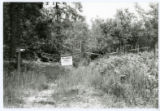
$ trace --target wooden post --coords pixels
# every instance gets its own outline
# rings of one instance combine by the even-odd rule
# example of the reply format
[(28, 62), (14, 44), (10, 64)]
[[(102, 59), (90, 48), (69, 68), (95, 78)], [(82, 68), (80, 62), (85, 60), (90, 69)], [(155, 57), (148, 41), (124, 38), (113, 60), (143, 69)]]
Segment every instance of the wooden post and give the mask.
[(21, 83), (20, 82), (21, 69), (21, 52), (19, 48), (17, 51), (18, 55), (17, 62), (17, 73), (18, 77), (17, 80), (18, 78), (17, 82), (17, 86), (20, 86)]
[(17, 65), (17, 70), (19, 74), (21, 71), (21, 63), (22, 65), (21, 53), (25, 51), (25, 49), (16, 49), (17, 54), (18, 52)]
[(18, 65), (17, 63), (18, 72), (20, 75), (21, 69), (21, 51), (18, 51)]
[(137, 46), (137, 53), (139, 53), (139, 43)]

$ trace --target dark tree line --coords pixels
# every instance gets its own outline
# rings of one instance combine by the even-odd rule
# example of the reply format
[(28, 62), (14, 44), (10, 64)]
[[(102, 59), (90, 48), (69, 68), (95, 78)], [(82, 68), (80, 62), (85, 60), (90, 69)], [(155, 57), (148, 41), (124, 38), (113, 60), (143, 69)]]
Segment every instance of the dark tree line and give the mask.
[(4, 56), (7, 60), (8, 58), (12, 59), (15, 58), (16, 54), (16, 49), (19, 48), (23, 48), (27, 50), (25, 52), (28, 58), (29, 59), (34, 58), (36, 54), (41, 56), (43, 52), (50, 54), (57, 54), (59, 57), (62, 52), (64, 50), (62, 46), (65, 39), (66, 38), (64, 32), (67, 28), (71, 28), (73, 22), (81, 20), (81, 21), (85, 19), (78, 13), (78, 11), (80, 12), (82, 7), (80, 3), (71, 3), (75, 6), (74, 8), (69, 5), (65, 2), (62, 3), (58, 2), (54, 2), (56, 3), (52, 3), (52, 7), (48, 9), (42, 7), (46, 4), (44, 3), (4, 3)]
[(121, 10), (117, 10), (115, 18), (104, 20), (98, 18), (92, 21), (92, 26), (90, 30), (86, 24), (85, 19), (81, 14), (83, 8), (81, 3), (77, 2), (71, 3), (62, 2), (44, 3), (9, 3), (5, 2), (3, 6), (4, 10), (3, 18), (4, 22), (4, 59), (12, 59), (16, 58), (16, 49), (21, 48), (27, 49), (23, 55), (25, 59), (31, 59), (40, 58), (47, 61), (47, 58), (53, 59), (57, 61), (59, 60), (61, 55), (69, 53), (71, 54), (81, 52), (81, 57), (87, 56), (86, 51), (93, 52), (98, 54), (102, 54), (114, 52), (116, 51), (121, 52), (127, 52), (131, 49), (144, 47), (146, 46), (151, 48), (155, 53), (156, 46), (158, 39), (158, 3), (152, 3), (149, 6), (151, 10), (147, 11), (143, 10), (138, 4), (135, 5), (138, 15), (132, 13), (127, 9)]
[(21, 48), (30, 49), (32, 44), (35, 44), (32, 42), (37, 41), (37, 38), (35, 30), (34, 32), (37, 22), (37, 18), (41, 15), (39, 10), (42, 8), (42, 3), (4, 3), (4, 12), (3, 16), (4, 24), (4, 54), (5, 58), (9, 58), (11, 59), (15, 58), (16, 54), (16, 50), (17, 48)]

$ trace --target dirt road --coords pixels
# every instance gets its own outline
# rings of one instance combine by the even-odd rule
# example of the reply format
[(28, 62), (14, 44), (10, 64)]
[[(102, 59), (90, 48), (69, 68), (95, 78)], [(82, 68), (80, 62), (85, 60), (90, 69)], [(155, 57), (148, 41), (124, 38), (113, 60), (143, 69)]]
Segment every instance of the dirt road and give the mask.
[(57, 87), (56, 84), (52, 84), (54, 83), (50, 84), (49, 85), (48, 89), (43, 90), (39, 91), (33, 91), (35, 90), (25, 92), (29, 94), (23, 98), (24, 103), (23, 106), (23, 107), (30, 108), (28, 107), (34, 108), (32, 107), (37, 108), (41, 107), (46, 108), (46, 107), (49, 108), (103, 108), (106, 106), (102, 104), (102, 98), (100, 92), (97, 92), (93, 89), (88, 89), (84, 90), (79, 93), (70, 92), (68, 95), (57, 95), (56, 96), (55, 91)]

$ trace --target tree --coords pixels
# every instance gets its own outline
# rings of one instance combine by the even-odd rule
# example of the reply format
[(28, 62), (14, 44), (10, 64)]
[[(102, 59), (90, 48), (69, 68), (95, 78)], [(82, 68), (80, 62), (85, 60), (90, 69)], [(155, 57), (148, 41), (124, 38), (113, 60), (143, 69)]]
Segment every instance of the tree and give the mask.
[(98, 52), (96, 51), (103, 52), (103, 50), (106, 46), (108, 44), (106, 44), (104, 39), (105, 39), (104, 35), (105, 36), (102, 32), (103, 31), (101, 27), (101, 26), (104, 22), (104, 20), (99, 18), (96, 18), (96, 19), (92, 21), (91, 33), (90, 31), (91, 34), (90, 39), (90, 44), (89, 42), (90, 48), (90, 50), (93, 52)]
[(119, 33), (120, 35), (119, 31), (121, 30), (118, 26), (117, 28), (117, 23), (115, 19), (107, 19), (105, 23), (101, 24), (101, 27), (103, 31), (102, 32), (104, 35), (105, 40), (102, 41), (105, 41), (106, 45), (105, 49), (108, 49), (108, 52), (111, 52), (116, 51), (118, 46), (120, 42), (120, 40), (119, 35), (120, 37)]
[(3, 16), (4, 22), (4, 49), (5, 53), (4, 55), (5, 57), (7, 55), (6, 59), (7, 58), (13, 59), (15, 57), (16, 53), (16, 48), (24, 48), (28, 49), (30, 44), (33, 42), (36, 36), (35, 37), (34, 29), (36, 25), (36, 19), (40, 16), (40, 12), (39, 11), (42, 7), (42, 3), (4, 3), (4, 18)]
[(82, 56), (85, 56), (83, 55), (84, 53), (84, 52), (88, 50), (88, 45), (87, 45), (89, 42), (89, 30), (87, 24), (83, 22), (80, 21), (78, 22), (73, 23), (72, 28), (69, 29), (65, 31), (66, 39), (64, 41), (64, 48), (65, 46), (67, 50), (68, 49), (72, 52), (76, 53), (77, 52), (82, 52)]
[[(104, 22), (100, 24), (100, 27), (101, 31), (100, 31), (102, 39), (101, 39), (103, 43), (103, 46), (102, 43), (100, 43), (103, 47), (103, 50), (106, 52), (110, 52), (117, 51), (118, 48), (120, 52), (125, 51), (125, 46), (131, 44), (129, 43), (133, 42), (132, 28), (133, 22), (136, 18), (134, 14), (128, 11), (130, 10), (126, 9), (123, 9), (125, 10), (117, 10), (117, 12), (114, 19), (108, 19)], [(136, 38), (137, 37), (133, 38), (136, 39)]]
[(135, 15), (132, 13), (128, 11), (130, 10), (126, 9), (123, 9), (125, 10), (117, 10), (117, 13), (115, 17), (117, 22), (117, 26), (116, 30), (118, 35), (117, 36), (119, 40), (119, 47), (120, 51), (121, 49), (125, 51), (125, 45), (128, 44), (128, 40), (129, 42), (132, 36), (131, 31), (131, 26), (135, 18)]
[(64, 42), (67, 38), (66, 34), (65, 36), (66, 30), (67, 30), (72, 28), (72, 24), (77, 21), (82, 21), (84, 20), (83, 16), (81, 16), (82, 7), (80, 3), (76, 2), (76, 3), (56, 2), (52, 2), (54, 3), (44, 3), (44, 7), (41, 12), (42, 14), (41, 18), (36, 31), (38, 35), (41, 39), (41, 40), (45, 42), (45, 48), (43, 44), (42, 46), (44, 47), (42, 50), (42, 52), (44, 52), (52, 54), (58, 54), (59, 56), (59, 58), (62, 53), (65, 53)]
[(137, 11), (141, 18), (144, 22), (143, 21), (144, 27), (145, 37), (147, 37), (146, 39), (148, 40), (151, 48), (154, 49), (154, 55), (156, 52), (156, 47), (158, 39), (158, 3), (151, 3), (149, 4), (150, 10), (147, 11), (143, 10), (137, 3), (135, 6), (137, 10)]

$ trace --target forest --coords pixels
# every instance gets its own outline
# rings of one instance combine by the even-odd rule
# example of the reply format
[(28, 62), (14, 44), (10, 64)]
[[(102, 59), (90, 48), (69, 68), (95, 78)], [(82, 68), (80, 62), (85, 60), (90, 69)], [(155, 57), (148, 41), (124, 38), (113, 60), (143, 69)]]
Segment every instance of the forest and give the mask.
[[(79, 2), (68, 3), (66, 2), (47, 2), (43, 3), (37, 2), (33, 3), (25, 2), (20, 3), (16, 2), (3, 2), (3, 74), (4, 104), (5, 107), (35, 107), (39, 106), (46, 107), (67, 107), (73, 107), (77, 105), (79, 107), (93, 107), (94, 105), (98, 107), (151, 107), (158, 107), (158, 3), (148, 3), (149, 10), (144, 10), (138, 3), (134, 3), (136, 12), (134, 13), (127, 9), (118, 9), (114, 17), (112, 18), (103, 19), (98, 17), (92, 20), (92, 25), (90, 26), (87, 24), (85, 16), (82, 14), (83, 10), (83, 5)], [(42, 90), (46, 90), (48, 96), (50, 92), (52, 100), (42, 101), (35, 102), (35, 106), (27, 98), (30, 94), (32, 96)], [(64, 67), (60, 65), (60, 58), (68, 55), (73, 57), (73, 67)], [(92, 90), (97, 93), (96, 99), (101, 98), (101, 103), (91, 102)], [(83, 106), (81, 102), (89, 92), (89, 106)], [(20, 66), (17, 65), (18, 52), (22, 50), (21, 57), (22, 58)], [(77, 98), (78, 95), (84, 95), (84, 97), (80, 97), (82, 100), (77, 100), (74, 105), (74, 99), (70, 100), (72, 97)], [(21, 71), (16, 69), (21, 66)], [(57, 91), (53, 91), (56, 86)], [(26, 92), (30, 90), (31, 94)], [(64, 96), (66, 100), (62, 101)], [(103, 106), (97, 106), (101, 104), (103, 103)], [(11, 89), (14, 87), (15, 90)], [(50, 86), (54, 84), (55, 86)]]
[(16, 56), (16, 49), (21, 48), (25, 49), (24, 59), (30, 60), (34, 60), (39, 58), (46, 62), (50, 60), (55, 61), (59, 61), (60, 56), (67, 53), (72, 54), (79, 52), (84, 53), (81, 55), (85, 56), (85, 51), (94, 52), (103, 55), (107, 53), (116, 52), (116, 51), (125, 53), (132, 49), (138, 48), (147, 47), (152, 50), (156, 50), (156, 45), (158, 41), (158, 4), (150, 4), (150, 10), (146, 12), (140, 6), (136, 5), (135, 6), (139, 15), (139, 19), (134, 13), (130, 13), (128, 9), (118, 10), (114, 18), (105, 20), (98, 18), (92, 21), (91, 30), (85, 21), (85, 18), (81, 15), (82, 7), (81, 3), (73, 3), (74, 6), (70, 5), (66, 3), (59, 3), (57, 2), (53, 4), (52, 8), (43, 8), (43, 3), (5, 3), (4, 6), (4, 59), (14, 59)]

